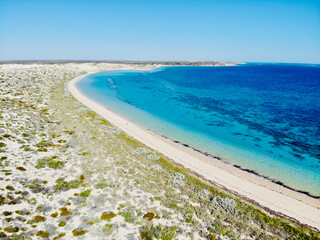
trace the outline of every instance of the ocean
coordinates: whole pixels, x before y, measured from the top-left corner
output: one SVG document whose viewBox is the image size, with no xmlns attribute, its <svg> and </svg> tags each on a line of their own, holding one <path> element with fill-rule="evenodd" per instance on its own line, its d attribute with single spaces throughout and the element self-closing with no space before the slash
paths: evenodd
<svg viewBox="0 0 320 240">
<path fill-rule="evenodd" d="M 148 129 L 199 150 L 219 158 L 223 161 L 243 169 L 247 170 L 293 189 L 318 197 L 320 196 L 320 65 L 294 64 L 261 64 L 249 63 L 244 65 L 213 67 L 184 66 L 170 67 L 163 67 L 146 71 L 106 71 L 89 75 L 77 83 L 77 87 L 85 95 L 126 118 Z"/>
</svg>

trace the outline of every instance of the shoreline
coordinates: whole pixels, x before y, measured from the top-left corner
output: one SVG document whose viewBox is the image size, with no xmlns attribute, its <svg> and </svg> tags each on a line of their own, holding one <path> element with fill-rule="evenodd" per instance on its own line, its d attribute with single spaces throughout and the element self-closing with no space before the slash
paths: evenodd
<svg viewBox="0 0 320 240">
<path fill-rule="evenodd" d="M 131 137 L 141 142 L 152 149 L 174 161 L 177 164 L 182 166 L 198 176 L 241 197 L 254 203 L 274 215 L 283 216 L 312 228 L 320 230 L 320 201 L 315 198 L 280 185 L 260 176 L 229 164 L 224 163 L 213 156 L 209 156 L 202 152 L 182 143 L 178 142 L 157 134 L 116 114 L 112 111 L 85 96 L 76 88 L 75 84 L 83 78 L 91 73 L 77 77 L 68 83 L 68 89 L 75 98 L 108 121 L 119 128 Z"/>
<path fill-rule="evenodd" d="M 278 180 L 262 175 L 253 170 L 246 168 L 241 167 L 240 165 L 232 164 L 226 162 L 221 158 L 217 156 L 215 156 L 207 152 L 203 151 L 202 151 L 191 146 L 180 141 L 175 140 L 163 135 L 161 135 L 161 137 L 165 138 L 175 143 L 177 143 L 187 148 L 189 148 L 196 152 L 198 152 L 201 154 L 211 158 L 214 159 L 218 160 L 224 163 L 224 164 L 232 166 L 241 170 L 249 173 L 255 175 L 260 178 L 266 179 L 266 180 L 276 184 L 293 191 L 307 196 L 314 199 L 320 199 L 320 196 L 316 196 L 306 191 L 300 190 L 289 186 Z M 149 129 L 147 130 L 150 131 L 158 135 L 160 135 L 153 131 Z"/>
</svg>

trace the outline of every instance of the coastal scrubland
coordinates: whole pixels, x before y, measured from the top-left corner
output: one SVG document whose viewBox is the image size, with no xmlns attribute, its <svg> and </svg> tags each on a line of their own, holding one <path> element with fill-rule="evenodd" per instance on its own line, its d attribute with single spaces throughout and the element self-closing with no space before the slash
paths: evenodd
<svg viewBox="0 0 320 240">
<path fill-rule="evenodd" d="M 287 219 L 271 215 L 256 205 L 202 179 L 158 153 L 146 147 L 106 121 L 72 97 L 67 88 L 68 82 L 74 78 L 89 72 L 116 69 L 149 69 L 156 66 L 151 64 L 72 63 L 58 64 L 36 64 L 0 64 L 0 239 L 161 239 L 165 240 L 174 239 L 320 239 L 318 232 Z"/>
</svg>

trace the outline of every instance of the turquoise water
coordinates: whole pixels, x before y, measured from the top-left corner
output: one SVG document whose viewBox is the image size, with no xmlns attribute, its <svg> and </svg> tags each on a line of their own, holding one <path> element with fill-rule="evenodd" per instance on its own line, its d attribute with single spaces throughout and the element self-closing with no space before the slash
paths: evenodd
<svg viewBox="0 0 320 240">
<path fill-rule="evenodd" d="M 106 106 L 115 112 L 135 122 L 160 134 L 220 158 L 224 161 L 242 168 L 246 169 L 300 191 L 306 192 L 314 196 L 320 196 L 320 65 L 266 64 L 249 64 L 231 67 L 166 67 L 148 71 L 107 71 L 89 75 L 77 84 L 80 91 L 92 99 Z"/>
</svg>

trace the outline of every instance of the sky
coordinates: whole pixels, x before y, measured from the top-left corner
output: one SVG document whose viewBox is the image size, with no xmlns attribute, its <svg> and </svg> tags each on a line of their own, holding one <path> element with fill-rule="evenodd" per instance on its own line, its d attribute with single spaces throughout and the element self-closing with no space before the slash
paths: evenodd
<svg viewBox="0 0 320 240">
<path fill-rule="evenodd" d="M 305 63 L 320 63 L 320 0 L 186 0 L 182 1 L 174 0 L 122 0 L 0 0 L 0 60 L 124 60 L 157 61 L 178 61 L 182 60 L 205 61 L 274 62 Z"/>
</svg>

